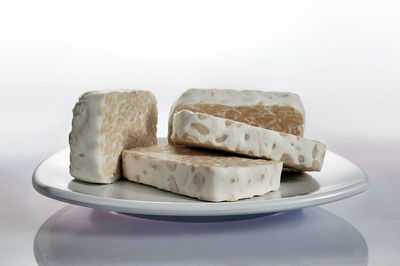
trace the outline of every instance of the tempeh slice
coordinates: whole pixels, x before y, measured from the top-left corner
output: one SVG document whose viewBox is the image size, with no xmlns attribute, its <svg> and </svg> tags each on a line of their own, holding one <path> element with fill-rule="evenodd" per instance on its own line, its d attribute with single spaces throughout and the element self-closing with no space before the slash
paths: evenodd
<svg viewBox="0 0 400 266">
<path fill-rule="evenodd" d="M 326 150 L 326 146 L 318 141 L 307 139 L 301 137 L 252 126 L 247 124 L 202 113 L 194 113 L 190 111 L 184 110 L 175 114 L 173 122 L 171 139 L 174 144 L 179 144 L 227 151 L 259 158 L 265 158 L 284 162 L 284 167 L 306 171 L 320 171 L 322 166 Z"/>
<path fill-rule="evenodd" d="M 225 153 L 194 149 L 189 148 L 182 146 L 176 146 L 168 145 L 162 146 L 157 145 L 149 147 L 137 148 L 123 151 L 122 156 L 122 166 L 123 176 L 132 181 L 149 185 L 165 190 L 206 201 L 235 201 L 240 199 L 252 197 L 256 195 L 262 195 L 268 192 L 278 190 L 280 183 L 280 179 L 282 168 L 282 163 L 274 161 L 232 156 Z"/>
</svg>

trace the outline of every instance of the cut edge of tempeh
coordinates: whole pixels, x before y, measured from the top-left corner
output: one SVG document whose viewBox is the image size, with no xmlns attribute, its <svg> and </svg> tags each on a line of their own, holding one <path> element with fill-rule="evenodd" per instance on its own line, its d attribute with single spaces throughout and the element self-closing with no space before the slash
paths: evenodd
<svg viewBox="0 0 400 266">
<path fill-rule="evenodd" d="M 173 104 L 170 111 L 168 123 L 168 139 L 169 143 L 172 130 L 173 117 L 175 113 L 184 110 L 207 113 L 215 116 L 242 122 L 264 128 L 289 133 L 295 135 L 303 136 L 305 123 L 305 112 L 304 107 L 299 95 L 289 92 L 281 92 L 250 90 L 213 89 L 189 89 L 182 94 Z"/>
</svg>

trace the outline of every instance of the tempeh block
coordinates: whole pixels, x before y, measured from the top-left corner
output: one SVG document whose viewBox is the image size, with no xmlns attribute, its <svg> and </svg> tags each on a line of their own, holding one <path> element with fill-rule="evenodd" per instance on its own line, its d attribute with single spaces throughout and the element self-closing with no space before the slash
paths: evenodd
<svg viewBox="0 0 400 266">
<path fill-rule="evenodd" d="M 149 91 L 119 90 L 117 91 L 100 91 L 88 92 L 82 95 L 73 110 L 72 130 L 69 137 L 70 151 L 70 174 L 77 179 L 83 181 L 97 183 L 112 183 L 120 177 L 120 160 L 122 150 L 135 147 L 149 146 L 157 143 L 156 130 L 157 132 L 157 106 L 155 97 Z"/>
<path fill-rule="evenodd" d="M 253 90 L 238 90 L 216 89 L 189 89 L 180 96 L 172 105 L 169 117 L 169 123 L 168 138 L 170 143 L 170 139 L 174 114 L 182 110 L 204 113 L 248 124 L 254 126 L 294 135 L 303 136 L 305 120 L 305 112 L 300 97 L 296 94 L 288 92 L 269 92 Z"/>
</svg>

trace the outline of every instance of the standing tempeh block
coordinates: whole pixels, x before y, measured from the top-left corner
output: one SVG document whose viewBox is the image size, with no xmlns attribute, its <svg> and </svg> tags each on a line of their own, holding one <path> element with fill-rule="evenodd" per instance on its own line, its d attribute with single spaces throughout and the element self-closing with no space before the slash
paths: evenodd
<svg viewBox="0 0 400 266">
<path fill-rule="evenodd" d="M 170 145 L 162 146 L 156 145 L 151 147 L 137 148 L 123 151 L 122 156 L 122 166 L 123 176 L 132 181 L 149 185 L 165 190 L 207 201 L 233 201 L 258 195 L 262 195 L 268 192 L 277 190 L 280 185 L 280 179 L 282 168 L 281 162 L 230 156 L 224 153 L 213 152 L 193 149 L 182 146 L 174 146 Z"/>
<path fill-rule="evenodd" d="M 283 162 L 285 167 L 287 167 L 298 170 L 311 171 L 320 171 L 323 163 L 326 148 L 324 144 L 314 140 L 305 139 L 301 137 L 256 127 L 243 123 L 231 120 L 225 119 L 202 113 L 194 113 L 190 111 L 184 110 L 174 114 L 171 139 L 173 143 L 214 149 L 232 152 L 259 158 L 266 158 Z"/>
<path fill-rule="evenodd" d="M 70 174 L 77 179 L 88 182 L 99 183 L 112 183 L 120 177 L 120 159 L 122 150 L 134 147 L 139 147 L 153 145 L 157 143 L 156 133 L 157 129 L 157 107 L 155 98 L 149 91 L 139 91 L 119 90 L 117 91 L 109 91 L 87 92 L 81 96 L 73 111 L 72 129 L 69 140 L 70 148 Z"/>
<path fill-rule="evenodd" d="M 305 114 L 304 108 L 300 98 L 297 94 L 286 92 L 268 92 L 252 90 L 236 90 L 214 89 L 190 89 L 185 92 L 176 100 L 171 108 L 169 118 L 168 137 L 169 143 L 172 130 L 172 126 L 174 114 L 182 110 L 187 110 L 195 112 L 205 113 L 219 117 L 241 122 L 254 126 L 295 135 L 302 136 L 304 132 Z"/>
</svg>

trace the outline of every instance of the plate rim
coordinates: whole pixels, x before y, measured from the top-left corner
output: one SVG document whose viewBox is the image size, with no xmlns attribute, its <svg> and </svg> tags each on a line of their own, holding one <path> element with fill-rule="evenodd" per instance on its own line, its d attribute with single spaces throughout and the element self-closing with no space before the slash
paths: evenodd
<svg viewBox="0 0 400 266">
<path fill-rule="evenodd" d="M 365 172 L 353 162 L 331 151 L 326 151 L 351 163 L 354 167 L 358 169 L 362 175 L 362 179 L 351 184 L 329 191 L 318 193 L 317 197 L 313 194 L 303 195 L 279 199 L 277 203 L 272 200 L 266 206 L 265 201 L 246 201 L 224 202 L 155 202 L 110 198 L 86 194 L 73 191 L 68 191 L 43 183 L 38 173 L 44 163 L 57 154 L 69 148 L 67 147 L 49 156 L 40 163 L 35 169 L 32 176 L 32 184 L 35 190 L 42 195 L 53 199 L 72 204 L 86 207 L 133 214 L 180 216 L 225 216 L 258 214 L 285 211 L 324 204 L 351 197 L 366 191 L 369 186 L 368 178 Z M 234 211 L 231 208 L 225 209 L 225 207 L 228 206 L 236 205 Z M 168 208 L 171 206 L 175 208 Z"/>
</svg>

